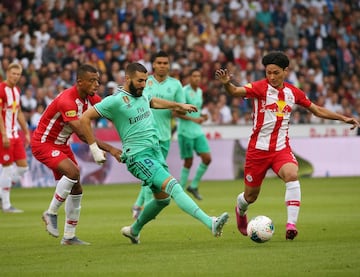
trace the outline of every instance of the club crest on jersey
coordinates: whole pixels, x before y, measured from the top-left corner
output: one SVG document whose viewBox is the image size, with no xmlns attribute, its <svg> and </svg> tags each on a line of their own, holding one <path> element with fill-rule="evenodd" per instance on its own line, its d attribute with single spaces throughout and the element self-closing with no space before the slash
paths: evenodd
<svg viewBox="0 0 360 277">
<path fill-rule="evenodd" d="M 72 110 L 65 112 L 65 116 L 70 117 L 75 117 L 77 113 L 76 112 L 75 110 Z"/>
<path fill-rule="evenodd" d="M 153 85 L 153 81 L 151 80 L 149 80 L 146 85 L 148 86 L 152 86 Z"/>
<path fill-rule="evenodd" d="M 250 83 L 249 83 L 245 85 L 245 87 L 252 88 L 252 84 Z"/>
<path fill-rule="evenodd" d="M 123 101 L 127 104 L 129 104 L 130 100 L 129 100 L 128 96 L 123 96 Z"/>
<path fill-rule="evenodd" d="M 5 161 L 9 161 L 10 160 L 10 156 L 7 154 L 6 153 L 3 157 L 4 162 Z"/>
<path fill-rule="evenodd" d="M 252 176 L 248 174 L 247 176 L 246 174 L 246 180 L 249 182 L 253 182 L 253 177 Z"/>
<path fill-rule="evenodd" d="M 58 150 L 53 150 L 51 154 L 52 157 L 56 157 L 60 155 L 60 151 Z"/>
</svg>

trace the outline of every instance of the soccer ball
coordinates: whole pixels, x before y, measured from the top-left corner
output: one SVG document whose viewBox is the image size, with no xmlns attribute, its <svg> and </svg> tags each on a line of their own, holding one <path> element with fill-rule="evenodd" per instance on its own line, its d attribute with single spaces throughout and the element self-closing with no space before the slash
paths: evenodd
<svg viewBox="0 0 360 277">
<path fill-rule="evenodd" d="M 274 225 L 272 221 L 269 217 L 263 215 L 259 215 L 251 219 L 248 224 L 247 229 L 247 233 L 251 240 L 258 243 L 263 243 L 269 241 L 272 237 L 275 230 Z"/>
</svg>

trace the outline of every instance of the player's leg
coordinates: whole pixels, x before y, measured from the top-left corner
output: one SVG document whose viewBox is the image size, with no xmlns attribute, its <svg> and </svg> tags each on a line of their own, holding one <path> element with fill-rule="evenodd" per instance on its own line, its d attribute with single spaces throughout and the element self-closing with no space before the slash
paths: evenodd
<svg viewBox="0 0 360 277">
<path fill-rule="evenodd" d="M 145 186 L 142 184 L 139 192 L 135 202 L 132 207 L 132 216 L 135 220 L 136 219 L 138 218 L 140 214 L 145 201 Z"/>
<path fill-rule="evenodd" d="M 70 195 L 66 198 L 65 205 L 65 217 L 64 235 L 61 241 L 61 245 L 90 245 L 90 243 L 81 240 L 76 237 L 76 228 L 78 224 L 80 216 L 81 206 L 81 202 L 83 194 L 82 193 L 82 186 L 78 183 L 73 186 Z"/>
<path fill-rule="evenodd" d="M 14 140 L 14 146 L 16 150 L 13 154 L 15 163 L 13 170 L 12 179 L 12 183 L 19 183 L 27 170 L 28 170 L 28 166 L 26 153 L 25 149 L 23 145 L 23 141 L 19 138 Z"/>
<path fill-rule="evenodd" d="M 151 201 L 153 198 L 153 193 L 149 187 L 144 185 L 144 183 L 143 182 L 140 191 L 136 200 L 133 206 L 132 207 L 132 215 L 134 219 L 138 218 L 142 210 L 144 205 Z M 168 155 L 170 147 L 171 141 L 172 140 L 168 140 L 164 141 L 159 141 L 159 143 L 160 149 L 164 159 L 166 159 Z"/>
<path fill-rule="evenodd" d="M 10 143 L 10 147 L 4 148 L 2 144 L 2 140 L 0 140 L 0 162 L 2 165 L 2 169 L 0 175 L 0 189 L 2 204 L 2 208 L 3 212 L 8 213 L 22 213 L 23 211 L 12 206 L 11 203 L 11 192 L 12 182 L 11 178 L 13 174 L 13 163 L 15 160 L 16 149 L 15 140 L 11 138 Z M 26 158 L 26 155 L 22 145 L 22 149 L 17 149 L 21 155 L 21 157 Z"/>
<path fill-rule="evenodd" d="M 251 151 L 247 151 L 245 164 L 244 171 L 244 179 L 245 187 L 243 192 L 238 195 L 235 210 L 237 222 L 237 227 L 240 233 L 247 237 L 247 211 L 249 205 L 255 202 L 260 192 L 261 185 L 263 180 L 270 165 L 271 158 L 267 157 L 264 151 L 253 150 Z"/>
<path fill-rule="evenodd" d="M 180 157 L 183 161 L 183 165 L 181 169 L 180 178 L 180 183 L 183 189 L 185 189 L 187 185 L 188 180 L 193 161 L 193 140 L 185 137 L 179 134 L 178 139 L 178 143 L 180 155 Z"/>
<path fill-rule="evenodd" d="M 183 189 L 187 188 L 186 187 L 190 172 L 191 165 L 189 166 L 186 164 L 189 163 L 185 158 L 184 163 L 181 169 L 180 176 L 180 183 Z M 192 165 L 192 158 L 190 158 L 191 162 Z"/>
<path fill-rule="evenodd" d="M 32 150 L 34 157 L 53 171 L 54 176 L 57 181 L 56 188 L 47 210 L 43 213 L 42 218 L 46 225 L 46 229 L 53 237 L 58 237 L 59 233 L 57 223 L 57 214 L 59 209 L 65 201 L 74 186 L 78 183 L 80 176 L 80 172 L 75 160 L 74 156 L 69 146 L 64 146 L 56 148 L 52 145 L 41 144 L 32 144 Z"/>
<path fill-rule="evenodd" d="M 152 152 L 150 157 L 156 157 L 159 159 L 142 158 L 127 164 L 129 170 L 133 175 L 141 178 L 145 181 L 151 184 L 152 190 L 157 199 L 148 203 L 139 217 L 133 225 L 129 227 L 124 227 L 122 230 L 123 235 L 129 237 L 133 243 L 137 243 L 139 234 L 144 225 L 156 216 L 170 201 L 168 194 L 173 198 L 178 206 L 187 213 L 201 221 L 213 231 L 214 235 L 218 236 L 221 234 L 222 228 L 228 218 L 227 213 L 224 213 L 220 218 L 214 219 L 205 214 L 197 205 L 183 190 L 181 186 L 176 179 L 173 178 L 168 171 L 165 161 L 156 152 Z"/>
<path fill-rule="evenodd" d="M 0 176 L 0 185 L 2 204 L 2 209 L 4 213 L 22 213 L 23 211 L 16 208 L 11 205 L 11 203 L 10 196 L 12 183 L 11 182 L 11 177 L 13 169 L 11 165 L 3 165 Z"/>
<path fill-rule="evenodd" d="M 210 148 L 208 141 L 205 135 L 202 135 L 194 139 L 194 151 L 199 155 L 201 159 L 201 163 L 199 165 L 197 169 L 193 181 L 192 179 L 191 187 L 194 188 L 198 188 L 199 184 L 200 181 L 203 176 L 207 170 L 210 163 L 211 163 L 211 159 Z"/>
<path fill-rule="evenodd" d="M 285 148 L 278 153 L 272 167 L 274 172 L 284 181 L 286 186 L 285 197 L 285 204 L 287 208 L 286 239 L 293 240 L 297 236 L 298 232 L 296 226 L 299 214 L 300 208 L 301 198 L 301 194 L 300 183 L 298 179 L 298 163 L 295 156 L 292 152 L 290 148 Z"/>
<path fill-rule="evenodd" d="M 194 197 L 198 199 L 198 200 L 202 200 L 202 197 L 199 192 L 199 183 L 205 173 L 206 172 L 211 161 L 210 147 L 209 146 L 208 141 L 205 135 L 202 135 L 194 139 L 194 151 L 200 156 L 201 160 L 201 162 L 196 170 L 195 175 L 189 187 L 193 193 Z"/>
<path fill-rule="evenodd" d="M 29 168 L 26 164 L 26 166 L 15 165 L 13 168 L 11 179 L 12 183 L 15 184 L 19 183 L 26 172 L 27 172 Z"/>
<path fill-rule="evenodd" d="M 213 235 L 217 237 L 221 235 L 223 226 L 228 220 L 228 214 L 224 213 L 218 217 L 211 217 L 204 212 L 184 191 L 181 186 L 176 179 L 171 176 L 167 178 L 163 184 L 163 188 L 167 194 L 168 193 L 178 206 L 181 209 L 188 214 L 192 216 L 200 221 L 212 231 Z"/>
<path fill-rule="evenodd" d="M 131 239 L 132 243 L 136 244 L 140 242 L 139 240 L 140 236 L 140 232 L 145 224 L 146 224 L 157 216 L 170 202 L 170 196 L 165 193 L 161 192 L 159 193 L 155 193 L 153 198 L 145 205 L 143 210 L 137 219 L 132 225 L 128 227 L 124 227 L 122 230 L 123 235 Z"/>
</svg>

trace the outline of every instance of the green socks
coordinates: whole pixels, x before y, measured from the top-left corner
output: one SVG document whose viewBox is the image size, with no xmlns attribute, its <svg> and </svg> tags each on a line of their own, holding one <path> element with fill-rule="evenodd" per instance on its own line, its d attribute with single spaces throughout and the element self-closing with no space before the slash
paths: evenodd
<svg viewBox="0 0 360 277">
<path fill-rule="evenodd" d="M 190 169 L 188 168 L 182 167 L 180 178 L 180 183 L 183 189 L 187 188 L 186 187 L 186 186 L 188 179 L 190 171 Z"/>
<path fill-rule="evenodd" d="M 145 206 L 138 219 L 133 223 L 131 227 L 133 234 L 133 235 L 137 236 L 138 235 L 145 224 L 156 217 L 161 211 L 164 208 L 170 203 L 170 197 L 167 197 L 169 198 L 159 200 L 155 199 L 155 198 L 149 201 Z"/>
<path fill-rule="evenodd" d="M 203 163 L 200 163 L 199 167 L 197 169 L 196 174 L 190 186 L 190 187 L 195 189 L 198 188 L 198 184 L 205 173 L 208 167 L 209 166 Z"/>
</svg>

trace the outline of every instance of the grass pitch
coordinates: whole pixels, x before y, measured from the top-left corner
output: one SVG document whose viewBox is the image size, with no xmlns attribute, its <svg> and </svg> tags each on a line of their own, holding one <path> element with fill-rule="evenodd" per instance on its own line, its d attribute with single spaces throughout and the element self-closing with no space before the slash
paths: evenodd
<svg viewBox="0 0 360 277">
<path fill-rule="evenodd" d="M 22 214 L 0 214 L 0 276 L 293 276 L 348 276 L 360 276 L 360 178 L 346 178 L 302 179 L 302 205 L 298 224 L 299 236 L 293 241 L 285 241 L 286 210 L 284 206 L 284 186 L 278 178 L 265 180 L 258 201 L 249 208 L 248 217 L 263 214 L 273 219 L 275 226 L 275 233 L 271 241 L 263 244 L 257 244 L 237 232 L 234 206 L 237 194 L 243 189 L 242 181 L 202 182 L 200 189 L 204 199 L 198 202 L 201 208 L 211 215 L 219 215 L 226 210 L 230 215 L 230 219 L 221 238 L 214 238 L 206 227 L 180 210 L 173 202 L 153 221 L 146 225 L 141 234 L 141 244 L 133 245 L 120 234 L 121 227 L 132 223 L 130 210 L 139 190 L 139 185 L 85 186 L 80 222 L 77 229 L 78 237 L 93 244 L 89 246 L 60 246 L 61 237 L 57 239 L 48 235 L 41 220 L 41 214 L 47 208 L 54 188 L 12 189 L 12 199 L 13 205 L 26 211 Z M 59 228 L 62 235 L 64 221 L 64 212 L 62 207 L 59 214 Z"/>
</svg>

